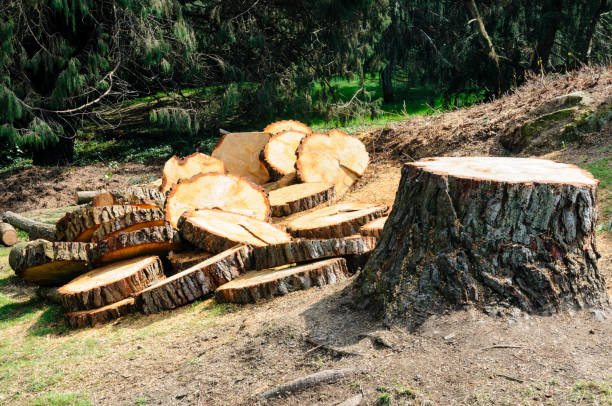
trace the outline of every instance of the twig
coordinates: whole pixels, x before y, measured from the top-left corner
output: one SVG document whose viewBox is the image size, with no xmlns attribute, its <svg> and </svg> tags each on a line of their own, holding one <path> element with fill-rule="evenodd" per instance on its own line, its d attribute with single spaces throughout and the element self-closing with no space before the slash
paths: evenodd
<svg viewBox="0 0 612 406">
<path fill-rule="evenodd" d="M 325 370 L 300 378 L 283 385 L 278 386 L 266 392 L 261 395 L 263 398 L 268 399 L 299 391 L 325 383 L 333 383 L 346 377 L 352 376 L 358 373 L 358 371 L 354 369 L 339 369 L 337 370 Z"/>
<path fill-rule="evenodd" d="M 498 377 L 501 377 L 506 379 L 512 381 L 520 383 L 524 383 L 525 381 L 518 378 L 515 378 L 507 375 L 501 374 L 499 374 L 495 373 L 494 375 Z"/>
<path fill-rule="evenodd" d="M 329 344 L 319 342 L 315 340 L 308 337 L 304 339 L 306 340 L 305 341 L 315 346 L 316 347 L 312 349 L 307 352 L 313 351 L 317 349 L 322 348 L 330 352 L 332 352 L 336 353 L 340 355 L 351 356 L 361 356 L 362 354 L 357 353 L 348 351 L 328 345 Z"/>
<path fill-rule="evenodd" d="M 524 348 L 522 346 L 510 345 L 493 345 L 495 346 L 485 347 L 480 350 L 483 351 L 484 351 L 492 349 L 520 349 Z"/>
</svg>

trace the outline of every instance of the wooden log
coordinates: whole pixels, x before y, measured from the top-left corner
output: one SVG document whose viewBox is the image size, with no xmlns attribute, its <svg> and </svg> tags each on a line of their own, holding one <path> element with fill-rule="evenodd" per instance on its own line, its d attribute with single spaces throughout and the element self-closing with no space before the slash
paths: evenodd
<svg viewBox="0 0 612 406">
<path fill-rule="evenodd" d="M 132 296 L 165 277 L 163 271 L 163 264 L 158 256 L 143 256 L 122 261 L 91 270 L 59 288 L 58 292 L 61 297 L 63 307 L 69 312 L 99 308 L 122 300 Z"/>
<path fill-rule="evenodd" d="M 291 240 L 291 236 L 272 224 L 243 215 L 212 209 L 207 209 L 183 213 L 178 224 L 181 236 L 187 241 L 207 252 L 218 253 L 241 243 L 257 246 L 287 242 Z"/>
<path fill-rule="evenodd" d="M 213 256 L 200 263 L 170 277 L 161 282 L 142 291 L 136 297 L 136 306 L 145 314 L 157 313 L 166 310 L 170 310 L 191 302 L 212 292 L 219 286 L 237 277 L 249 266 L 250 258 L 250 250 L 248 246 L 240 245 Z"/>
<path fill-rule="evenodd" d="M 92 202 L 94 198 L 95 197 L 106 192 L 106 190 L 102 189 L 100 190 L 94 190 L 76 191 L 75 194 L 75 202 L 78 204 L 83 204 Z"/>
<path fill-rule="evenodd" d="M 83 204 L 81 205 L 75 205 L 65 206 L 54 208 L 35 209 L 24 212 L 18 213 L 23 217 L 43 223 L 49 224 L 55 227 L 56 223 L 67 213 L 75 211 L 85 207 L 89 207 L 89 204 Z"/>
<path fill-rule="evenodd" d="M 303 138 L 309 134 L 299 131 L 287 130 L 272 136 L 263 149 L 261 153 L 261 159 L 267 167 L 272 179 L 279 179 L 286 175 L 296 172 L 295 167 L 297 156 L 296 152 Z"/>
<path fill-rule="evenodd" d="M 172 251 L 166 256 L 171 265 L 173 272 L 177 273 L 189 268 L 200 263 L 214 255 L 211 253 L 199 251 L 194 251 L 180 252 L 176 253 Z"/>
<path fill-rule="evenodd" d="M 260 271 L 251 271 L 217 288 L 214 298 L 219 302 L 242 303 L 253 303 L 263 299 L 268 299 L 295 291 L 307 289 L 314 286 L 322 286 L 339 282 L 348 277 L 348 271 L 346 267 L 346 261 L 342 258 L 334 258 L 298 266 L 290 267 L 279 270 L 274 268 Z"/>
<path fill-rule="evenodd" d="M 178 220 L 185 211 L 199 209 L 215 208 L 241 214 L 247 215 L 260 220 L 267 221 L 270 215 L 270 205 L 267 195 L 260 187 L 241 177 L 230 174 L 209 173 L 198 175 L 174 185 L 168 195 L 165 209 L 167 221 L 176 228 Z"/>
<path fill-rule="evenodd" d="M 383 216 L 385 217 L 380 217 L 364 225 L 360 229 L 360 234 L 365 236 L 369 236 L 373 237 L 380 238 L 382 231 L 387 220 L 389 216 Z"/>
<path fill-rule="evenodd" d="M 225 165 L 222 161 L 202 153 L 197 152 L 183 158 L 179 158 L 176 156 L 171 157 L 165 164 L 163 169 L 162 182 L 160 187 L 160 191 L 165 194 L 176 184 L 183 179 L 188 179 L 198 174 L 213 173 L 218 173 L 222 174 L 226 173 Z"/>
<path fill-rule="evenodd" d="M 319 205 L 331 202 L 335 197 L 335 192 L 334 185 L 330 183 L 301 183 L 274 190 L 269 193 L 269 199 L 271 208 L 272 216 L 280 217 L 287 216 L 294 213 L 307 210 L 315 207 Z"/>
<path fill-rule="evenodd" d="M 90 310 L 85 310 L 74 312 L 65 313 L 64 319 L 67 326 L 71 328 L 82 328 L 90 326 L 93 327 L 99 324 L 106 323 L 124 316 L 135 311 L 134 302 L 136 301 L 132 298 L 127 298 L 118 302 L 110 304 L 106 306 Z"/>
<path fill-rule="evenodd" d="M 374 206 L 369 204 L 357 203 L 342 203 L 312 211 L 288 223 L 287 227 L 287 231 L 295 237 L 306 238 L 338 238 L 358 234 L 361 226 L 379 217 L 383 216 L 388 206 L 380 205 Z"/>
<path fill-rule="evenodd" d="M 140 208 L 158 208 L 163 209 L 166 199 L 165 194 L 157 190 L 139 186 L 133 186 L 123 190 L 113 190 L 107 191 L 94 197 L 91 204 L 95 207 L 113 206 L 120 205 L 134 206 Z"/>
<path fill-rule="evenodd" d="M 4 220 L 16 228 L 26 231 L 31 239 L 44 239 L 50 241 L 56 241 L 56 230 L 55 226 L 37 221 L 9 211 L 4 213 Z"/>
<path fill-rule="evenodd" d="M 29 282 L 47 286 L 54 286 L 63 284 L 89 269 L 91 261 L 95 256 L 95 246 L 92 244 L 76 242 L 52 242 L 39 239 L 34 241 L 19 243 L 13 247 L 9 255 L 9 263 L 17 276 Z"/>
<path fill-rule="evenodd" d="M 18 240 L 18 236 L 16 230 L 8 223 L 4 223 L 0 222 L 0 243 L 6 246 L 12 246 L 16 244 Z"/>
<path fill-rule="evenodd" d="M 119 206 L 97 207 L 88 207 L 79 209 L 65 214 L 56 224 L 57 239 L 61 241 L 68 241 L 87 242 L 91 241 L 92 235 L 99 226 L 116 218 L 125 216 L 125 214 L 139 209 L 137 207 L 124 205 Z"/>
<path fill-rule="evenodd" d="M 260 153 L 270 138 L 270 134 L 263 132 L 247 132 L 243 133 L 231 133 L 223 135 L 213 150 L 211 156 L 223 161 L 228 172 L 244 178 L 259 185 L 264 184 L 270 180 L 270 176 L 267 168 L 260 158 Z"/>
<path fill-rule="evenodd" d="M 271 182 L 261 185 L 262 189 L 267 193 L 269 193 L 274 190 L 287 186 L 297 183 L 298 179 L 297 180 L 297 175 L 295 172 L 290 174 L 286 175 L 275 181 Z"/>
<path fill-rule="evenodd" d="M 284 120 L 280 121 L 274 122 L 266 126 L 263 131 L 265 133 L 271 134 L 273 135 L 278 134 L 284 131 L 298 131 L 307 134 L 311 134 L 312 130 L 306 125 L 296 120 Z"/>
<path fill-rule="evenodd" d="M 597 253 L 595 244 L 597 216 L 596 199 L 598 182 L 587 172 L 575 166 L 541 159 L 471 157 L 467 158 L 432 158 L 405 165 L 394 205 L 377 246 L 363 272 L 360 281 L 362 295 L 371 308 L 379 310 L 388 324 L 400 320 L 411 328 L 420 325 L 430 314 L 468 305 L 483 309 L 500 304 L 519 307 L 527 312 L 548 313 L 570 308 L 609 307 L 605 285 L 597 266 Z"/>
<path fill-rule="evenodd" d="M 326 258 L 366 254 L 372 250 L 376 243 L 376 239 L 372 237 L 367 237 L 356 235 L 350 237 L 326 239 L 302 239 L 280 244 L 276 244 L 258 247 L 253 247 L 252 258 L 252 269 L 257 270 L 269 268 L 273 268 L 284 265 L 311 261 Z"/>
<path fill-rule="evenodd" d="M 92 242 L 98 242 L 111 238 L 122 232 L 130 232 L 145 228 L 160 226 L 165 225 L 165 215 L 159 208 L 149 208 L 147 209 L 139 209 L 128 213 L 123 216 L 114 219 L 108 222 L 102 223 L 95 231 L 92 236 Z"/>
</svg>

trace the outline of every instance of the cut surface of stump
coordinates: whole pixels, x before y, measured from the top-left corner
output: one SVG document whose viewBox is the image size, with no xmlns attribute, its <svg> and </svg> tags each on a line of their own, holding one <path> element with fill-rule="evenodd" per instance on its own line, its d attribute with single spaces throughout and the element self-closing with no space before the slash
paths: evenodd
<svg viewBox="0 0 612 406">
<path fill-rule="evenodd" d="M 223 162 L 218 159 L 202 153 L 197 152 L 183 158 L 179 158 L 176 156 L 171 157 L 165 164 L 163 170 L 162 182 L 159 190 L 164 194 L 170 190 L 173 185 L 177 183 L 182 179 L 188 179 L 198 174 L 211 173 L 225 173 L 225 166 Z"/>
<path fill-rule="evenodd" d="M 212 173 L 208 174 L 197 175 L 174 186 L 168 195 L 165 209 L 167 221 L 176 228 L 178 220 L 185 211 L 200 209 L 214 208 L 250 216 L 265 221 L 270 217 L 270 205 L 266 193 L 258 186 L 241 177 L 230 174 L 218 174 Z"/>
<path fill-rule="evenodd" d="M 368 253 L 375 247 L 376 239 L 372 237 L 366 237 L 358 235 L 348 237 L 325 239 L 301 239 L 285 243 L 258 247 L 254 247 L 251 255 L 252 259 L 252 269 L 257 270 L 279 267 L 283 265 L 306 262 L 325 258 L 360 255 Z"/>
<path fill-rule="evenodd" d="M 383 216 L 385 217 L 380 217 L 364 225 L 360 229 L 360 234 L 373 237 L 380 238 L 382 231 L 387 220 L 389 216 Z"/>
<path fill-rule="evenodd" d="M 287 224 L 287 231 L 295 237 L 306 238 L 336 238 L 359 234 L 359 230 L 361 226 L 371 221 L 384 215 L 388 206 L 380 205 L 375 205 L 360 203 L 342 203 L 331 206 L 314 210 L 292 221 Z"/>
<path fill-rule="evenodd" d="M 168 225 L 140 229 L 130 232 L 122 232 L 110 238 L 100 241 L 96 248 L 96 259 L 95 263 L 100 264 L 147 255 L 165 255 L 171 251 L 184 249 L 177 230 Z"/>
<path fill-rule="evenodd" d="M 358 178 L 362 176 L 366 169 L 369 162 L 369 156 L 363 143 L 358 139 L 342 132 L 337 130 L 332 130 L 328 134 L 314 133 L 304 138 L 299 146 L 296 166 L 299 179 L 304 183 L 313 182 L 321 182 L 334 183 L 337 197 L 342 196 Z"/>
<path fill-rule="evenodd" d="M 243 303 L 253 303 L 263 299 L 268 299 L 295 291 L 307 289 L 314 286 L 323 286 L 340 282 L 348 277 L 348 271 L 346 267 L 346 261 L 342 258 L 334 258 L 303 265 L 286 268 L 280 270 L 272 269 L 257 271 L 250 271 L 236 279 L 221 286 L 216 290 L 215 297 L 218 302 Z"/>
<path fill-rule="evenodd" d="M 267 168 L 260 158 L 260 153 L 270 138 L 270 134 L 263 132 L 246 132 L 244 133 L 230 133 L 223 136 L 219 141 L 212 152 L 212 156 L 222 161 L 225 165 L 226 170 L 230 173 L 243 177 L 259 185 L 264 184 L 270 180 L 270 176 Z"/>
<path fill-rule="evenodd" d="M 147 209 L 139 209 L 100 225 L 92 235 L 92 241 L 97 242 L 111 238 L 122 232 L 129 232 L 138 230 L 144 228 L 148 228 L 158 226 L 163 226 L 165 222 L 165 215 L 159 208 L 149 208 Z"/>
<path fill-rule="evenodd" d="M 67 284 L 59 288 L 58 293 L 60 294 L 63 306 L 69 312 L 98 308 L 117 302 L 137 293 L 151 285 L 151 284 L 164 278 L 163 266 L 159 257 L 155 256 L 134 258 L 114 263 L 88 272 L 78 277 Z"/>
<path fill-rule="evenodd" d="M 82 328 L 90 326 L 92 327 L 101 324 L 106 323 L 124 316 L 135 311 L 135 305 L 134 307 L 135 300 L 132 298 L 127 298 L 120 301 L 99 308 L 66 313 L 64 319 L 67 326 L 73 328 Z"/>
<path fill-rule="evenodd" d="M 548 313 L 570 308 L 609 307 L 604 283 L 597 267 L 597 254 L 595 241 L 597 181 L 587 172 L 575 166 L 540 159 L 472 157 L 467 158 L 434 158 L 411 163 L 405 165 L 393 208 L 377 245 L 360 278 L 361 292 L 367 304 L 380 311 L 387 323 L 404 322 L 411 328 L 419 325 L 433 312 L 470 305 L 483 309 L 499 305 L 519 307 L 527 312 Z"/>
<path fill-rule="evenodd" d="M 287 216 L 294 213 L 307 210 L 317 206 L 321 204 L 331 202 L 335 196 L 335 192 L 334 185 L 329 183 L 300 183 L 302 184 L 291 185 L 269 192 L 269 198 L 272 215 L 278 217 Z"/>
<path fill-rule="evenodd" d="M 284 120 L 269 124 L 264 128 L 263 132 L 275 135 L 284 131 L 297 131 L 308 134 L 312 133 L 312 130 L 305 124 L 295 120 Z"/>
<path fill-rule="evenodd" d="M 191 302 L 214 291 L 219 286 L 239 276 L 243 271 L 249 267 L 250 257 L 250 248 L 244 245 L 240 245 L 213 256 L 198 264 L 172 276 L 167 278 L 163 281 L 144 290 L 136 296 L 137 307 L 146 314 L 156 313 L 166 310 L 170 310 Z"/>
<path fill-rule="evenodd" d="M 134 206 L 138 208 L 163 208 L 165 201 L 165 195 L 158 190 L 139 186 L 133 186 L 123 190 L 114 190 L 106 191 L 95 196 L 92 200 L 92 206 L 97 207 L 123 205 Z"/>
<path fill-rule="evenodd" d="M 40 239 L 35 241 L 19 243 L 12 248 L 9 255 L 9 263 L 11 267 L 19 277 L 29 282 L 47 286 L 54 286 L 63 284 L 89 269 L 90 264 L 95 254 L 94 244 L 75 242 L 51 242 Z"/>
<path fill-rule="evenodd" d="M 178 253 L 170 252 L 167 257 L 171 265 L 174 272 L 175 273 L 179 272 L 198 264 L 214 255 L 208 252 L 196 251 L 188 251 L 186 252 L 180 252 Z"/>
<path fill-rule="evenodd" d="M 83 208 L 67 213 L 57 222 L 56 226 L 57 238 L 61 241 L 68 241 L 87 242 L 91 241 L 92 236 L 96 229 L 102 224 L 123 216 L 128 213 L 139 209 L 135 206 L 123 205 L 118 206 L 96 207 L 91 207 Z"/>
<path fill-rule="evenodd" d="M 271 137 L 265 146 L 262 152 L 262 159 L 267 166 L 271 175 L 274 179 L 278 179 L 284 176 L 295 172 L 295 164 L 297 157 L 297 150 L 302 140 L 307 134 L 300 131 L 287 130 L 289 131 L 283 131 Z"/>
<path fill-rule="evenodd" d="M 16 230 L 10 224 L 6 223 L 0 222 L 0 243 L 6 246 L 12 246 L 16 244 L 18 240 L 18 236 Z"/>
<path fill-rule="evenodd" d="M 221 252 L 237 244 L 242 243 L 254 246 L 282 243 L 291 241 L 291 236 L 272 224 L 243 215 L 214 209 L 186 212 L 179 220 L 179 227 L 181 235 L 185 240 L 205 251 L 215 253 Z"/>
</svg>

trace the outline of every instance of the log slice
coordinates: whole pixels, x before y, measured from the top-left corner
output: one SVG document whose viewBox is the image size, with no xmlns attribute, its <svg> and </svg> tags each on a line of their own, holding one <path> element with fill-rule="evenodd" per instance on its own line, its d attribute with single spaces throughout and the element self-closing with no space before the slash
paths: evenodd
<svg viewBox="0 0 612 406">
<path fill-rule="evenodd" d="M 176 253 L 172 251 L 166 256 L 171 265 L 173 272 L 177 273 L 196 265 L 214 255 L 208 252 L 196 251 L 192 251 L 180 252 Z"/>
<path fill-rule="evenodd" d="M 230 133 L 223 136 L 212 151 L 211 155 L 224 163 L 228 172 L 245 178 L 259 185 L 264 184 L 270 180 L 270 176 L 267 168 L 260 158 L 260 153 L 270 138 L 270 134 L 263 132 L 247 132 L 243 133 Z"/>
<path fill-rule="evenodd" d="M 163 226 L 165 223 L 165 215 L 159 208 L 148 208 L 146 209 L 139 209 L 128 213 L 123 216 L 114 219 L 108 222 L 101 224 L 95 231 L 92 236 L 92 242 L 99 242 L 111 238 L 122 232 L 129 232 L 138 230 L 144 228 L 148 228 L 158 226 Z"/>
<path fill-rule="evenodd" d="M 312 134 L 312 130 L 306 125 L 296 120 L 285 120 L 281 121 L 273 122 L 264 128 L 263 132 L 275 135 L 284 131 L 296 131 L 308 134 Z"/>
<path fill-rule="evenodd" d="M 335 189 L 333 184 L 327 183 L 302 183 L 288 186 L 268 192 L 272 215 L 278 217 L 287 216 L 294 213 L 310 209 L 322 204 L 330 202 L 335 198 Z"/>
<path fill-rule="evenodd" d="M 99 324 L 106 323 L 124 316 L 135 311 L 134 300 L 133 298 L 127 298 L 120 301 L 99 308 L 66 313 L 64 319 L 67 326 L 73 328 L 83 328 L 89 326 L 93 327 Z"/>
<path fill-rule="evenodd" d="M 67 213 L 57 222 L 56 226 L 57 238 L 61 241 L 66 241 L 89 242 L 94 232 L 100 225 L 138 209 L 137 207 L 126 205 L 117 205 L 119 206 L 97 207 L 91 207 L 83 208 Z"/>
<path fill-rule="evenodd" d="M 18 236 L 16 230 L 8 223 L 0 222 L 0 243 L 6 246 L 12 246 L 16 244 L 18 240 Z"/>
<path fill-rule="evenodd" d="M 261 153 L 263 161 L 266 165 L 272 178 L 276 180 L 284 176 L 295 172 L 295 164 L 297 157 L 296 151 L 300 144 L 302 139 L 309 134 L 299 131 L 287 130 L 272 136 L 267 143 Z"/>
<path fill-rule="evenodd" d="M 176 156 L 171 157 L 165 164 L 163 170 L 162 182 L 160 187 L 160 191 L 165 194 L 171 189 L 173 185 L 177 183 L 182 179 L 188 179 L 198 174 L 209 173 L 220 173 L 222 174 L 226 172 L 224 163 L 218 159 L 212 157 L 202 153 L 197 152 L 183 158 L 179 158 Z"/>
<path fill-rule="evenodd" d="M 365 236 L 369 236 L 373 237 L 380 238 L 382 231 L 387 220 L 389 216 L 383 216 L 385 217 L 380 217 L 364 225 L 360 229 L 360 234 Z"/>
</svg>

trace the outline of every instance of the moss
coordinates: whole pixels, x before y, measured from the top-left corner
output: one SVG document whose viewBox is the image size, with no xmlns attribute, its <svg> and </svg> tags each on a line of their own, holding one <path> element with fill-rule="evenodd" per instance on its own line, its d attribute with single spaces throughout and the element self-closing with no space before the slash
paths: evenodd
<svg viewBox="0 0 612 406">
<path fill-rule="evenodd" d="M 574 121 L 576 128 L 581 132 L 593 132 L 601 130 L 605 125 L 612 121 L 612 103 L 610 104 L 602 105 L 594 111 L 587 110 Z"/>
<path fill-rule="evenodd" d="M 521 141 L 527 143 L 532 139 L 538 136 L 541 132 L 550 128 L 554 125 L 567 119 L 573 116 L 575 112 L 575 110 L 571 108 L 567 109 L 562 109 L 549 114 L 543 115 L 535 119 L 527 121 L 521 128 Z"/>
</svg>

